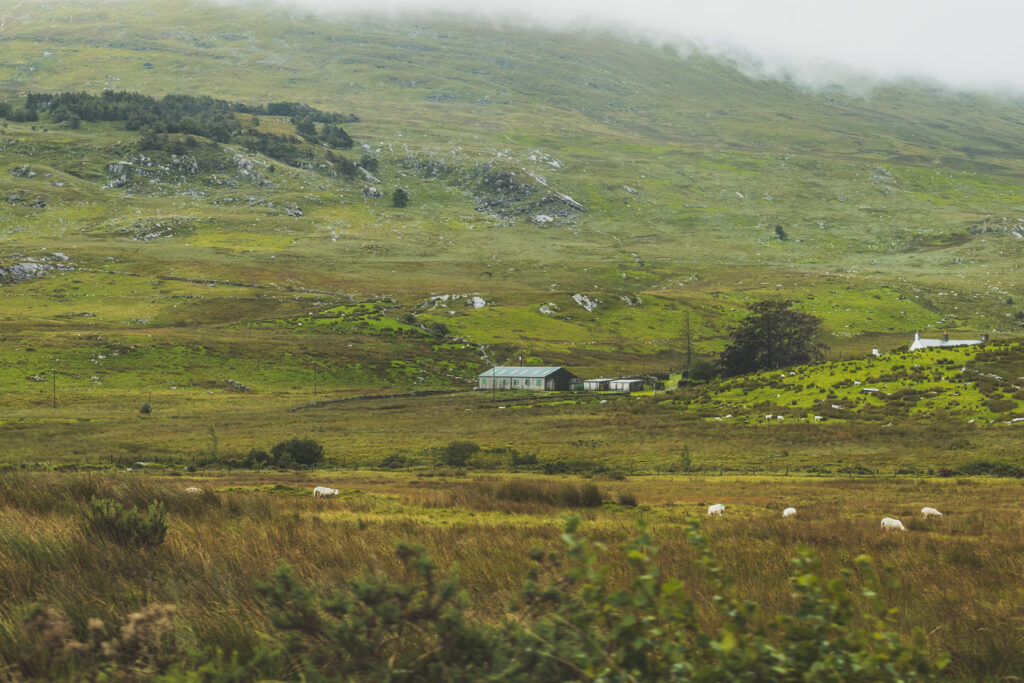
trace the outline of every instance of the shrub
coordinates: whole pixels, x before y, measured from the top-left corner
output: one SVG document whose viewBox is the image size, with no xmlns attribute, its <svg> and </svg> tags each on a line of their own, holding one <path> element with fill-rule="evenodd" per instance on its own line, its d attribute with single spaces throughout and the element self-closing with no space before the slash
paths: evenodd
<svg viewBox="0 0 1024 683">
<path fill-rule="evenodd" d="M 281 468 L 287 468 L 295 466 L 308 467 L 321 463 L 324 459 L 324 451 L 322 445 L 312 439 L 302 439 L 294 438 L 290 440 L 281 442 L 272 447 L 271 451 L 274 466 Z"/>
<path fill-rule="evenodd" d="M 407 206 L 409 202 L 409 194 L 402 188 L 396 188 L 393 193 L 392 198 L 392 203 L 395 208 L 403 208 Z"/>
<path fill-rule="evenodd" d="M 407 459 L 403 456 L 397 453 L 391 453 L 381 461 L 380 466 L 384 468 L 397 469 L 404 467 L 408 464 Z"/>
<path fill-rule="evenodd" d="M 986 402 L 986 408 L 994 413 L 1004 413 L 1017 409 L 1017 401 L 999 398 L 994 398 Z"/>
<path fill-rule="evenodd" d="M 534 467 L 538 465 L 538 460 L 536 454 L 522 454 L 522 455 L 515 451 L 513 451 L 510 458 L 510 466 L 515 467 Z"/>
<path fill-rule="evenodd" d="M 582 486 L 580 490 L 580 505 L 583 507 L 598 507 L 602 505 L 603 501 L 603 497 L 596 485 L 588 483 Z"/>
<path fill-rule="evenodd" d="M 168 528 L 167 513 L 162 501 L 154 501 L 149 507 L 146 515 L 141 514 L 133 508 L 126 508 L 114 499 L 102 499 L 94 497 L 90 498 L 89 511 L 89 522 L 92 530 L 109 538 L 123 546 L 145 548 L 152 548 L 162 544 Z"/>
<path fill-rule="evenodd" d="M 831 580 L 821 577 L 818 557 L 804 547 L 794 560 L 791 610 L 774 616 L 760 615 L 758 604 L 740 600 L 733 579 L 716 559 L 696 520 L 690 520 L 687 538 L 695 548 L 719 616 L 715 628 L 706 628 L 696 619 L 697 603 L 677 579 L 663 575 L 653 560 L 658 550 L 641 523 L 639 535 L 622 552 L 629 571 L 622 586 L 608 566 L 598 566 L 595 548 L 577 533 L 579 518 L 566 522 L 565 551 L 532 550 L 533 565 L 523 583 L 511 617 L 498 625 L 474 616 L 454 572 L 443 577 L 421 547 L 399 543 L 396 553 L 405 569 L 405 581 L 367 571 L 324 600 L 298 580 L 285 565 L 267 583 L 259 585 L 280 645 L 269 660 L 285 667 L 287 678 L 321 679 L 326 672 L 340 680 L 512 680 L 699 681 L 739 680 L 774 681 L 937 681 L 948 663 L 948 655 L 929 656 L 923 631 L 918 628 L 906 643 L 895 630 L 897 616 L 882 597 L 886 587 L 865 555 L 857 558 L 856 569 Z"/>
<path fill-rule="evenodd" d="M 1024 478 L 1024 468 L 1019 466 L 1007 463 L 1000 463 L 980 460 L 962 464 L 957 468 L 958 472 L 965 475 L 974 476 L 985 475 L 1003 477 Z"/>
<path fill-rule="evenodd" d="M 260 469 L 268 464 L 271 460 L 271 455 L 262 449 L 251 449 L 249 452 L 241 462 L 242 467 L 254 469 Z"/>
<path fill-rule="evenodd" d="M 618 495 L 618 503 L 621 505 L 631 507 L 636 507 L 638 504 L 636 497 L 632 492 L 620 492 Z"/>
<path fill-rule="evenodd" d="M 464 467 L 468 465 L 471 457 L 476 454 L 481 450 L 480 446 L 474 442 L 466 441 L 453 441 L 443 448 L 440 455 L 441 464 L 453 467 Z"/>
<path fill-rule="evenodd" d="M 153 411 L 149 402 L 144 402 L 139 410 L 140 414 L 148 415 Z"/>
</svg>

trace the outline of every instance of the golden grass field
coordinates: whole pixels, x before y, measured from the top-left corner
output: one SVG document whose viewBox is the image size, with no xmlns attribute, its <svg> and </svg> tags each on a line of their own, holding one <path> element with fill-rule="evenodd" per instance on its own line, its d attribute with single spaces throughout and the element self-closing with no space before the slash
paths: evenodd
<svg viewBox="0 0 1024 683">
<path fill-rule="evenodd" d="M 487 474 L 427 476 L 366 470 L 169 476 L 124 472 L 98 474 L 6 472 L 0 481 L 0 586 L 6 596 L 0 631 L 0 670 L 51 671 L 20 626 L 32 603 L 54 606 L 79 625 L 92 617 L 118 624 L 127 614 L 151 604 L 170 603 L 178 606 L 177 618 L 190 643 L 213 643 L 244 656 L 256 650 L 269 623 L 253 586 L 283 562 L 324 591 L 368 568 L 397 574 L 399 565 L 391 551 L 399 539 L 422 543 L 442 568 L 457 566 L 476 615 L 501 620 L 528 567 L 528 550 L 540 544 L 558 548 L 564 515 L 571 511 L 582 515 L 581 534 L 606 546 L 600 557 L 617 581 L 627 574 L 618 547 L 635 534 L 637 518 L 646 519 L 659 550 L 656 561 L 666 575 L 680 577 L 701 606 L 701 618 L 713 626 L 715 618 L 694 550 L 685 540 L 685 521 L 696 516 L 719 559 L 735 577 L 739 596 L 757 601 L 768 616 L 791 605 L 790 560 L 802 544 L 821 554 L 823 576 L 835 576 L 862 554 L 870 555 L 879 567 L 890 567 L 898 585 L 887 588 L 901 634 L 922 626 L 932 651 L 952 654 L 951 674 L 957 680 L 1010 680 L 1024 668 L 1024 553 L 1024 514 L 1019 506 L 1024 483 L 1011 480 L 899 478 L 867 479 L 672 475 L 586 481 L 598 485 L 606 501 L 601 507 L 572 510 L 520 491 L 554 490 L 583 480 L 532 475 Z M 161 499 L 169 512 L 170 528 L 164 543 L 149 552 L 122 547 L 94 535 L 83 522 L 83 508 L 93 494 L 140 506 Z M 884 516 L 901 518 L 909 531 L 883 533 L 878 522 Z M 316 484 L 340 489 L 338 498 L 314 499 L 310 492 Z M 721 502 L 727 507 L 722 519 L 704 517 L 707 505 Z M 927 504 L 945 512 L 941 519 L 924 520 L 918 511 Z M 616 503 L 627 492 L 637 499 L 636 507 Z M 798 509 L 796 519 L 780 518 L 787 505 Z M 188 485 L 203 488 L 203 496 L 184 492 Z"/>
</svg>

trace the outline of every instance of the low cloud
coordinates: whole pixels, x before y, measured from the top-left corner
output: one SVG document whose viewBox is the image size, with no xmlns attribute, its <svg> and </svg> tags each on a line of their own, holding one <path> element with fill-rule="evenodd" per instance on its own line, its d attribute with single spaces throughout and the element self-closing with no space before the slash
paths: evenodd
<svg viewBox="0 0 1024 683">
<path fill-rule="evenodd" d="M 734 58 L 770 76 L 788 75 L 813 86 L 834 81 L 847 82 L 865 77 L 882 80 L 921 79 L 956 89 L 1024 94 L 1024 43 L 1019 36 L 1019 27 L 1024 25 L 1024 3 L 989 0 L 835 0 L 635 0 L 617 3 L 596 3 L 591 0 L 490 0 L 380 0 L 371 9 L 391 13 L 442 11 L 468 14 L 496 20 L 524 22 L 557 30 L 579 27 L 614 28 L 660 43 L 694 46 L 707 53 Z M 283 0 L 281 4 L 323 12 L 367 11 L 368 4 L 351 0 Z"/>
</svg>

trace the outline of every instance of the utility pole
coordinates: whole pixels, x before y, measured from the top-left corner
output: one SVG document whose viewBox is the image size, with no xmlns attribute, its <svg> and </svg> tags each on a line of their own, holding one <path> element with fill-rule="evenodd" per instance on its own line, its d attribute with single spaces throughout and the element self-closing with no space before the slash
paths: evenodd
<svg viewBox="0 0 1024 683">
<path fill-rule="evenodd" d="M 687 310 L 686 317 L 686 327 L 685 331 L 686 337 L 686 371 L 689 371 L 692 363 L 692 344 L 690 320 L 690 312 Z"/>
</svg>

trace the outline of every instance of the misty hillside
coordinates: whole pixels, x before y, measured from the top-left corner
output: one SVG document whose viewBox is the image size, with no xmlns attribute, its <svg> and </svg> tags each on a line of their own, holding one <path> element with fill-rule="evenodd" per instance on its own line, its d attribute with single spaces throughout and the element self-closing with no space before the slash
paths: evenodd
<svg viewBox="0 0 1024 683">
<path fill-rule="evenodd" d="M 25 339 L 102 328 L 119 335 L 159 334 L 169 349 L 188 344 L 194 333 L 256 350 L 270 337 L 337 358 L 337 334 L 350 335 L 338 381 L 374 384 L 377 376 L 363 367 L 367 347 L 380 354 L 430 358 L 430 367 L 388 369 L 387 383 L 445 383 L 474 373 L 483 344 L 499 363 L 527 349 L 536 360 L 611 371 L 650 356 L 665 365 L 678 364 L 686 312 L 698 353 L 715 352 L 750 300 L 780 294 L 825 318 L 833 353 L 863 354 L 873 346 L 899 347 L 913 329 L 944 328 L 1015 335 L 1024 316 L 1019 268 L 1024 242 L 1024 107 L 1020 102 L 904 84 L 858 96 L 837 86 L 818 91 L 747 75 L 730 63 L 597 32 L 558 32 L 442 16 L 322 16 L 252 5 L 21 2 L 1 11 L 0 96 L 9 116 L 0 141 L 0 168 L 7 201 L 0 203 L 0 281 L 8 292 L 0 312 Z M 219 115 L 183 112 L 164 122 L 95 117 L 46 105 L 57 93 L 107 91 L 214 98 L 225 103 Z M 273 103 L 291 103 L 321 113 L 308 122 Z M 14 114 L 30 104 L 36 121 Z M 347 142 L 323 126 L 343 127 Z"/>
</svg>

